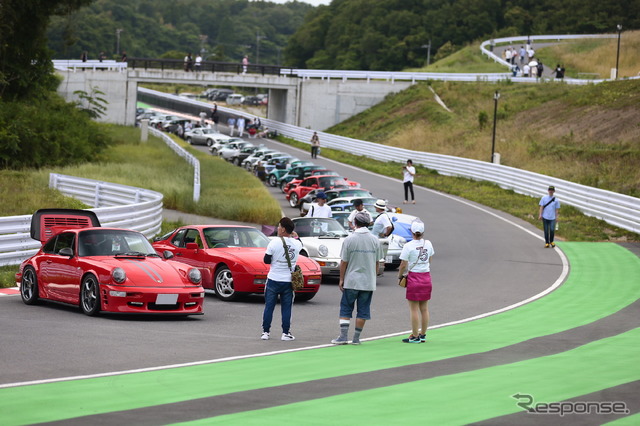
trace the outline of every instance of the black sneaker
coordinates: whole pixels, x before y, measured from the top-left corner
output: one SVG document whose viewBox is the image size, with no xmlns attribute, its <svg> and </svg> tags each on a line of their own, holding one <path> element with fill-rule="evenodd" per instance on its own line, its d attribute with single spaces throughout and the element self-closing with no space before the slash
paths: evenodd
<svg viewBox="0 0 640 426">
<path fill-rule="evenodd" d="M 426 334 L 419 334 L 420 341 L 424 343 L 425 341 L 426 343 Z"/>
<path fill-rule="evenodd" d="M 421 339 L 418 337 L 411 335 L 409 337 L 402 340 L 402 342 L 407 343 L 421 343 Z"/>
</svg>

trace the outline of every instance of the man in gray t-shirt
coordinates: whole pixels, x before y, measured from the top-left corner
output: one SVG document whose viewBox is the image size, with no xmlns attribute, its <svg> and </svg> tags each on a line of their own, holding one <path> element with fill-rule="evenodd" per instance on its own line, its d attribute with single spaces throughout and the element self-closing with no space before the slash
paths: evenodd
<svg viewBox="0 0 640 426">
<path fill-rule="evenodd" d="M 376 288 L 376 281 L 378 262 L 383 256 L 381 245 L 378 238 L 369 232 L 368 227 L 370 218 L 365 212 L 358 212 L 354 218 L 356 228 L 352 235 L 346 238 L 343 244 L 341 253 L 340 276 L 339 287 L 342 292 L 342 296 L 340 304 L 340 336 L 332 340 L 333 344 L 348 344 L 348 331 L 354 308 L 357 303 L 357 312 L 355 326 L 355 331 L 352 344 L 360 344 L 360 336 L 366 320 L 370 319 L 370 308 L 373 292 Z"/>
</svg>

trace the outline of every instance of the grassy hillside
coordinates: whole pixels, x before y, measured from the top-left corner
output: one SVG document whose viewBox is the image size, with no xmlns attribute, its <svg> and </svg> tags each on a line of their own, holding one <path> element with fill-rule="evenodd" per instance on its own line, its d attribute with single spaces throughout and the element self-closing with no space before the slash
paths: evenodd
<svg viewBox="0 0 640 426">
<path fill-rule="evenodd" d="M 580 73 L 594 73 L 600 78 L 610 78 L 612 68 L 615 68 L 617 49 L 617 38 L 612 39 L 600 39 L 568 41 L 540 49 L 536 55 L 546 64 L 553 66 L 557 64 L 563 64 L 566 69 L 566 73 L 568 77 L 578 78 Z M 640 31 L 630 31 L 621 33 L 619 65 L 619 78 L 636 76 L 640 74 L 640 61 L 637 56 L 640 49 Z"/>
<path fill-rule="evenodd" d="M 491 152 L 493 113 L 494 105 L 493 94 L 497 89 L 501 94 L 498 105 L 496 140 L 496 151 L 501 154 L 503 164 L 621 193 L 640 197 L 640 108 L 640 81 L 628 80 L 580 87 L 557 83 L 535 84 L 512 84 L 432 82 L 431 86 L 452 112 L 448 112 L 437 103 L 427 83 L 418 84 L 400 93 L 389 96 L 380 104 L 329 129 L 332 133 L 404 148 L 489 161 Z"/>
</svg>

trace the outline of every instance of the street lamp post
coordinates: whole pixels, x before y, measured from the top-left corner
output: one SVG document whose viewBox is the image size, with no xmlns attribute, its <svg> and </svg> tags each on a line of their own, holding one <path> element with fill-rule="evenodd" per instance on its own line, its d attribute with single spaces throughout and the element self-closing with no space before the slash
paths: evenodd
<svg viewBox="0 0 640 426">
<path fill-rule="evenodd" d="M 421 48 L 423 48 L 427 49 L 427 68 L 430 64 L 430 55 L 431 45 L 431 41 L 430 39 L 428 44 L 421 45 Z"/>
<path fill-rule="evenodd" d="M 617 28 L 618 34 L 617 50 L 616 61 L 616 69 L 615 78 L 617 81 L 619 73 L 619 72 L 618 68 L 619 64 L 620 44 L 622 25 L 618 24 L 616 28 Z"/>
<path fill-rule="evenodd" d="M 118 54 L 118 56 L 121 52 L 120 51 L 120 33 L 124 30 L 122 29 L 116 29 L 117 44 L 116 47 L 116 54 Z"/>
<path fill-rule="evenodd" d="M 490 162 L 494 163 L 495 149 L 495 141 L 496 131 L 497 111 L 498 101 L 500 97 L 500 95 L 499 91 L 496 91 L 493 98 L 494 100 L 494 115 L 493 126 L 492 147 L 491 158 Z"/>
<path fill-rule="evenodd" d="M 261 39 L 266 39 L 266 36 L 263 36 L 259 35 L 259 31 L 257 31 L 256 34 L 256 50 L 257 48 L 256 55 L 256 64 L 259 64 L 260 42 Z"/>
</svg>

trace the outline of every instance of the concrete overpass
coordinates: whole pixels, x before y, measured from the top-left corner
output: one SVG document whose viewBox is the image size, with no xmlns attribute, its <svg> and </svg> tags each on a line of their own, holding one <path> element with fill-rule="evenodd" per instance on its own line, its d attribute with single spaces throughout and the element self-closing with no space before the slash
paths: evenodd
<svg viewBox="0 0 640 426">
<path fill-rule="evenodd" d="M 412 81 L 336 79 L 314 79 L 288 75 L 276 74 L 247 73 L 210 71 L 186 72 L 181 69 L 133 68 L 124 63 L 108 62 L 53 61 L 57 72 L 64 80 L 57 91 L 70 102 L 78 99 L 74 92 L 80 90 L 90 93 L 96 89 L 104 93 L 103 97 L 108 101 L 108 110 L 102 121 L 128 125 L 134 124 L 138 84 L 144 83 L 174 83 L 217 87 L 256 88 L 268 91 L 269 99 L 267 118 L 284 123 L 312 129 L 324 130 L 381 102 L 387 94 L 401 91 L 412 85 Z"/>
</svg>

